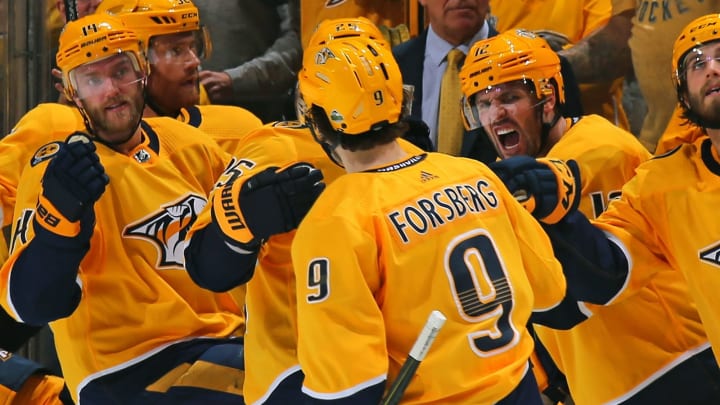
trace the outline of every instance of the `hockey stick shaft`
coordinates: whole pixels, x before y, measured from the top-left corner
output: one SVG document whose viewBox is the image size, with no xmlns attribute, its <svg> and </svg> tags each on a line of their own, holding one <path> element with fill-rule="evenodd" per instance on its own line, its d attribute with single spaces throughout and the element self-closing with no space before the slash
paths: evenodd
<svg viewBox="0 0 720 405">
<path fill-rule="evenodd" d="M 78 19 L 78 15 L 77 2 L 76 0 L 63 0 L 65 11 L 66 20 L 67 22 L 74 21 Z"/>
<path fill-rule="evenodd" d="M 395 405 L 399 403 L 414 375 L 420 363 L 425 357 L 434 341 L 437 334 L 444 324 L 447 318 L 440 312 L 434 309 L 430 314 L 426 323 L 414 344 L 407 358 L 403 364 L 396 378 L 387 392 L 387 394 L 381 401 L 381 405 Z"/>
</svg>

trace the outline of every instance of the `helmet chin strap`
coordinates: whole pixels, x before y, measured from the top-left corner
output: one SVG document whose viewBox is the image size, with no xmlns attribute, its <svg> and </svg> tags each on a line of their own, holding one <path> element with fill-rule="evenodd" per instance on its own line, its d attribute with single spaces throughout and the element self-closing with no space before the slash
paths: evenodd
<svg viewBox="0 0 720 405">
<path fill-rule="evenodd" d="M 547 123 L 542 120 L 542 109 L 536 107 L 540 107 L 548 101 L 548 98 L 544 98 L 533 107 L 537 108 L 538 115 L 541 122 L 540 145 L 540 151 L 543 151 L 547 145 L 551 129 L 557 124 L 562 115 L 554 111 L 554 115 L 550 123 Z"/>
</svg>

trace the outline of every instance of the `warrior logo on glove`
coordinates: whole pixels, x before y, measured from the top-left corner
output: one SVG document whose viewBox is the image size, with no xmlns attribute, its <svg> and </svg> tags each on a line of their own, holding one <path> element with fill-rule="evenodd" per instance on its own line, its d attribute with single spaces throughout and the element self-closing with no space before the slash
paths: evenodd
<svg viewBox="0 0 720 405">
<path fill-rule="evenodd" d="M 488 166 L 497 174 L 516 199 L 523 205 L 526 210 L 543 223 L 552 224 L 559 222 L 570 211 L 576 209 L 579 203 L 581 185 L 578 164 L 574 160 L 563 161 L 558 159 L 542 158 L 535 159 L 527 156 L 515 156 L 504 160 L 492 163 Z"/>
<path fill-rule="evenodd" d="M 233 163 L 225 173 L 229 178 L 221 187 L 220 192 L 213 197 L 212 208 L 213 221 L 217 224 L 229 244 L 245 249 L 257 244 L 273 235 L 288 232 L 296 228 L 324 188 L 323 177 L 321 172 L 308 163 L 296 163 L 286 168 L 268 167 L 245 179 L 241 178 L 244 169 L 253 169 L 256 163 L 243 160 Z"/>
</svg>

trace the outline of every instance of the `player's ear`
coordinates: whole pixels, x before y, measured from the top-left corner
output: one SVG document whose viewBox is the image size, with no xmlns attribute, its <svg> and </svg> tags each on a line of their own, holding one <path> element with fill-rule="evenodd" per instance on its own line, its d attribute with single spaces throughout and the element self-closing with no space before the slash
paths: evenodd
<svg viewBox="0 0 720 405">
<path fill-rule="evenodd" d="M 557 106 L 557 100 L 554 91 L 552 93 L 548 92 L 544 97 L 542 101 L 542 119 L 544 123 L 549 123 L 554 121 L 557 114 L 560 114 L 559 109 Z"/>
<path fill-rule="evenodd" d="M 548 86 L 548 91 L 544 95 L 543 113 L 547 114 L 552 114 L 556 110 L 557 102 L 556 91 L 553 85 Z"/>
</svg>

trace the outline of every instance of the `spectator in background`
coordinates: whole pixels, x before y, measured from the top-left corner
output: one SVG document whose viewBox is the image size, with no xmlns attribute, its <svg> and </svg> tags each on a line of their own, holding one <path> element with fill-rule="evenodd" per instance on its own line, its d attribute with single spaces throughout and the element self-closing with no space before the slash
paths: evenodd
<svg viewBox="0 0 720 405">
<path fill-rule="evenodd" d="M 681 142 L 692 142 L 699 133 L 696 126 L 683 127 L 684 121 L 681 116 L 672 82 L 667 79 L 668 71 L 667 66 L 671 65 L 673 43 L 683 28 L 695 18 L 720 11 L 720 0 L 708 0 L 678 1 L 671 7 L 664 7 L 656 2 L 625 0 L 612 0 L 612 16 L 606 26 L 585 38 L 574 46 L 560 52 L 573 64 L 579 81 L 584 83 L 596 80 L 608 80 L 627 73 L 631 65 L 648 109 L 638 138 L 652 153 L 660 154 L 676 146 Z"/>
<path fill-rule="evenodd" d="M 438 143 L 443 134 L 438 132 L 441 89 L 442 79 L 448 65 L 448 56 L 455 48 L 466 54 L 472 44 L 477 41 L 498 34 L 485 20 L 488 10 L 488 0 L 477 0 L 467 1 L 461 8 L 457 3 L 434 0 L 419 0 L 425 9 L 425 14 L 430 22 L 429 27 L 418 36 L 393 48 L 393 54 L 401 70 L 404 84 L 414 85 L 414 97 L 411 114 L 414 118 L 423 120 L 430 127 L 430 137 L 436 150 L 457 155 L 473 157 L 486 163 L 495 160 L 496 156 L 495 150 L 485 134 L 480 131 L 463 132 L 460 145 L 452 150 L 438 148 Z M 458 82 L 457 116 L 459 121 L 461 117 L 459 106 L 460 91 Z"/>
<path fill-rule="evenodd" d="M 418 21 L 417 8 L 414 4 L 415 0 L 357 0 L 335 1 L 305 0 L 289 0 L 300 3 L 300 31 L 303 48 L 308 47 L 308 42 L 316 27 L 321 21 L 329 19 L 363 17 L 367 18 L 380 29 L 388 42 L 392 46 L 407 41 L 413 32 L 417 32 L 421 21 Z"/>
<path fill-rule="evenodd" d="M 291 94 L 295 86 L 297 73 L 301 65 L 302 48 L 299 36 L 299 8 L 297 3 L 280 0 L 256 0 L 228 1 L 195 0 L 195 4 L 202 16 L 204 24 L 208 27 L 215 50 L 210 58 L 203 62 L 200 79 L 208 94 L 211 102 L 215 104 L 231 104 L 241 106 L 251 111 L 264 122 L 292 118 L 294 111 Z"/>
<path fill-rule="evenodd" d="M 46 5 L 47 13 L 46 26 L 51 37 L 50 39 L 52 43 L 56 44 L 63 26 L 66 22 L 66 15 L 65 4 L 63 0 L 47 0 Z M 102 0 L 76 0 L 78 17 L 82 17 L 94 13 Z"/>
</svg>

